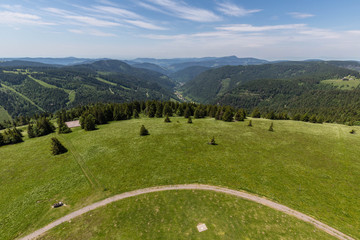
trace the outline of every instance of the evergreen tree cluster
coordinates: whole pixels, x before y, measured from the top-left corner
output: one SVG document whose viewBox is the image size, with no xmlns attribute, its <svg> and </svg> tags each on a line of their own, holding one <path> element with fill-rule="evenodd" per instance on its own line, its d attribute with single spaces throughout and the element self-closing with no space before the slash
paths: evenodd
<svg viewBox="0 0 360 240">
<path fill-rule="evenodd" d="M 168 101 L 165 102 L 153 100 L 151 101 L 142 102 L 137 101 L 129 103 L 106 103 L 108 104 L 101 103 L 82 106 L 65 111 L 63 111 L 56 113 L 56 117 L 62 116 L 63 121 L 70 121 L 79 118 L 83 128 L 85 129 L 85 121 L 88 115 L 92 115 L 95 119 L 95 124 L 98 125 L 105 124 L 110 121 L 114 121 L 127 120 L 133 118 L 138 118 L 142 115 L 152 118 L 159 118 L 177 116 L 182 116 L 186 118 L 192 117 L 195 118 L 214 117 L 218 120 L 233 121 L 235 116 L 237 121 L 243 121 L 246 117 L 246 111 L 243 109 L 236 109 L 229 106 L 205 105 L 193 103 L 183 103 Z"/>
<path fill-rule="evenodd" d="M 10 129 L 6 129 L 3 133 L 0 133 L 0 146 L 14 144 L 18 143 L 23 142 L 22 136 L 23 137 L 22 133 L 18 129 L 14 127 L 15 128 Z"/>
<path fill-rule="evenodd" d="M 36 120 L 36 124 L 34 125 L 30 123 L 28 126 L 27 130 L 29 138 L 44 136 L 54 132 L 56 128 L 55 127 L 50 121 L 47 117 L 43 116 Z"/>
<path fill-rule="evenodd" d="M 64 134 L 72 132 L 70 128 L 65 124 L 66 119 L 67 119 L 66 115 L 66 111 L 64 110 L 60 111 L 59 111 L 56 116 L 57 116 L 58 129 L 58 133 L 60 134 Z"/>
</svg>

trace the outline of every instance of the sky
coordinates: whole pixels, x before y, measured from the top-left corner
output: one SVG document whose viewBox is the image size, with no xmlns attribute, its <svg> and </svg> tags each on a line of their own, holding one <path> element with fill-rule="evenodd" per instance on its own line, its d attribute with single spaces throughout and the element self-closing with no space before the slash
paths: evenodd
<svg viewBox="0 0 360 240">
<path fill-rule="evenodd" d="M 140 57 L 165 58 L 200 57 L 215 57 L 235 55 L 239 57 L 253 57 L 270 60 L 294 60 L 319 59 L 360 60 L 360 0 L 191 0 L 57 0 L 0 0 L 0 58 L 11 57 L 70 57 L 132 59 Z"/>
</svg>

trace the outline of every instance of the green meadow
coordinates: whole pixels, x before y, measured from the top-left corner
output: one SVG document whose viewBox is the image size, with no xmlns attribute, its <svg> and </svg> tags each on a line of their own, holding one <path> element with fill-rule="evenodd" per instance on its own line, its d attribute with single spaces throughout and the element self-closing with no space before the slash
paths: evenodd
<svg viewBox="0 0 360 240">
<path fill-rule="evenodd" d="M 58 226 L 39 238 L 43 240 L 70 239 L 74 240 L 91 239 L 127 239 L 131 240 L 138 239 L 202 239 L 206 240 L 213 239 L 335 239 L 310 225 L 266 207 L 231 196 L 211 192 L 183 190 L 148 194 L 123 200 L 97 210 Z M 205 223 L 208 230 L 199 233 L 196 226 L 200 223 Z"/>
<path fill-rule="evenodd" d="M 268 131 L 271 121 L 263 119 L 252 119 L 253 127 L 247 127 L 248 121 L 227 123 L 209 118 L 193 120 L 193 124 L 187 124 L 187 119 L 173 117 L 171 123 L 164 123 L 163 119 L 144 118 L 115 122 L 99 126 L 97 131 L 88 132 L 76 127 L 71 134 L 57 136 L 69 150 L 67 154 L 52 156 L 50 152 L 50 138 L 57 134 L 33 139 L 25 139 L 24 143 L 0 148 L 0 236 L 4 239 L 11 239 L 28 234 L 58 218 L 94 202 L 119 193 L 159 185 L 198 183 L 220 186 L 251 192 L 288 206 L 311 216 L 355 238 L 360 238 L 360 206 L 359 201 L 360 183 L 359 134 L 348 133 L 353 129 L 360 133 L 360 128 L 333 124 L 315 124 L 292 121 L 274 121 L 274 132 Z M 241 232 L 245 238 L 321 239 L 330 237 L 297 220 L 265 207 L 226 195 L 205 192 L 178 191 L 179 198 L 172 192 L 145 195 L 120 201 L 75 219 L 74 223 L 60 225 L 48 233 L 50 239 L 76 239 L 71 236 L 89 236 L 93 239 L 104 237 L 132 239 L 154 239 L 174 233 L 188 233 L 191 239 L 201 239 L 193 225 L 199 221 L 206 221 L 211 228 L 203 234 L 209 238 L 222 239 L 219 234 L 223 232 L 228 239 Z M 150 136 L 140 137 L 139 130 L 143 123 L 149 131 Z M 67 206 L 52 210 L 51 204 L 62 200 Z M 160 211 L 159 218 L 153 216 L 159 204 L 165 211 Z M 214 146 L 207 144 L 213 136 L 218 144 Z M 108 229 L 115 224 L 125 231 Z M 146 214 L 136 213 L 137 209 L 144 209 Z M 228 215 L 234 216 L 237 220 L 229 221 Z M 173 215 L 176 223 L 169 225 Z M 289 228 L 293 231 L 283 231 L 282 227 Z M 138 223 L 152 226 L 134 226 Z M 85 221 L 87 228 L 80 228 Z M 159 223 L 162 219 L 166 221 L 164 225 Z M 97 225 L 96 219 L 103 219 Z M 181 207 L 188 210 L 181 212 Z M 279 224 L 275 219 L 282 219 Z"/>
<path fill-rule="evenodd" d="M 334 79 L 324 80 L 320 82 L 323 84 L 329 84 L 342 90 L 352 90 L 357 88 L 360 84 L 360 79 L 359 79 L 355 77 L 349 76 L 347 81 L 345 81 L 342 79 Z"/>
<path fill-rule="evenodd" d="M 0 107 L 0 122 L 6 121 L 8 120 L 12 120 L 12 119 L 8 112 L 1 106 Z"/>
</svg>

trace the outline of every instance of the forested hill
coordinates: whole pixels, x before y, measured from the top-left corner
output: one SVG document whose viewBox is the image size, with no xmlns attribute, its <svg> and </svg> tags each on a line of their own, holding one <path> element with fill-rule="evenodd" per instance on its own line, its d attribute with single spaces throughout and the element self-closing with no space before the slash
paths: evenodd
<svg viewBox="0 0 360 240">
<path fill-rule="evenodd" d="M 100 60 L 102 61 L 97 61 L 90 64 L 85 64 L 79 65 L 72 67 L 67 68 L 81 68 L 93 70 L 98 72 L 117 73 L 135 77 L 144 81 L 151 83 L 159 84 L 163 88 L 171 89 L 175 87 L 175 83 L 167 76 L 158 72 L 147 69 L 133 67 L 126 63 L 118 60 Z"/>
<path fill-rule="evenodd" d="M 192 80 L 186 83 L 182 88 L 183 94 L 188 97 L 196 101 L 204 103 L 213 103 L 217 99 L 225 95 L 230 91 L 250 81 L 262 79 L 281 79 L 288 80 L 300 78 L 307 79 L 313 79 L 322 80 L 334 78 L 341 78 L 345 76 L 352 75 L 358 76 L 358 72 L 352 70 L 337 66 L 328 62 L 281 62 L 281 63 L 258 65 L 242 66 L 227 66 L 209 70 L 200 74 Z"/>
<path fill-rule="evenodd" d="M 24 67 L 18 66 L 0 67 L 0 108 L 3 107 L 6 112 L 13 117 L 21 115 L 31 115 L 35 113 L 48 112 L 54 112 L 63 108 L 72 107 L 81 104 L 100 102 L 121 102 L 137 100 L 147 100 L 151 99 L 164 100 L 176 99 L 173 90 L 175 83 L 166 76 L 160 73 L 152 71 L 146 69 L 134 68 L 123 62 L 114 60 L 102 60 L 90 64 L 86 64 L 64 67 L 56 67 L 49 65 L 32 65 Z"/>
</svg>

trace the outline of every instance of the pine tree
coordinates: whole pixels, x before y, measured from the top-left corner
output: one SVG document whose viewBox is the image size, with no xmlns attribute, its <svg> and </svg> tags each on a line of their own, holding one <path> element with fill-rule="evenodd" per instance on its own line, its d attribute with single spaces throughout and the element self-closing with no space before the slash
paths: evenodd
<svg viewBox="0 0 360 240">
<path fill-rule="evenodd" d="M 72 132 L 72 130 L 65 124 L 66 123 L 62 121 L 59 123 L 58 132 L 60 134 L 64 134 Z"/>
<path fill-rule="evenodd" d="M 163 115 L 166 116 L 166 115 L 170 117 L 173 116 L 173 110 L 169 103 L 166 103 L 164 106 L 163 111 Z"/>
<path fill-rule="evenodd" d="M 211 145 L 217 145 L 215 141 L 214 135 L 209 143 Z"/>
<path fill-rule="evenodd" d="M 142 125 L 140 129 L 140 136 L 144 136 L 149 135 L 149 133 L 147 129 L 146 129 L 144 125 Z"/>
<path fill-rule="evenodd" d="M 306 113 L 301 117 L 301 121 L 308 122 L 309 121 L 309 117 L 308 113 Z"/>
<path fill-rule="evenodd" d="M 154 102 L 152 102 L 148 105 L 147 110 L 148 117 L 153 118 L 155 116 L 156 112 L 156 106 Z"/>
<path fill-rule="evenodd" d="M 167 114 L 164 120 L 164 122 L 168 123 L 172 122 L 171 121 L 168 115 Z"/>
<path fill-rule="evenodd" d="M 222 120 L 227 122 L 231 122 L 233 121 L 233 117 L 234 115 L 230 107 L 227 107 L 222 117 Z"/>
<path fill-rule="evenodd" d="M 253 112 L 252 113 L 252 117 L 255 118 L 260 118 L 261 116 L 260 112 L 258 108 L 255 108 Z"/>
<path fill-rule="evenodd" d="M 192 119 L 193 118 L 189 117 L 187 123 L 192 124 Z"/>
<path fill-rule="evenodd" d="M 185 118 L 189 118 L 191 115 L 191 109 L 190 111 L 189 107 L 186 107 L 185 111 L 184 112 L 184 116 Z"/>
<path fill-rule="evenodd" d="M 315 114 L 314 114 L 309 118 L 309 122 L 313 123 L 317 123 L 317 118 Z"/>
<path fill-rule="evenodd" d="M 156 110 L 155 117 L 157 118 L 161 118 L 163 115 L 163 107 L 161 103 L 162 102 L 158 102 L 156 105 Z"/>
<path fill-rule="evenodd" d="M 57 138 L 54 137 L 50 139 L 52 140 L 51 144 L 51 150 L 53 155 L 57 155 L 65 153 L 68 151 L 61 143 Z"/>
<path fill-rule="evenodd" d="M 324 117 L 321 115 L 322 116 L 318 116 L 317 119 L 317 123 L 321 123 L 321 125 L 324 121 Z"/>
<path fill-rule="evenodd" d="M 82 128 L 86 131 L 91 131 L 96 129 L 96 125 L 95 121 L 96 121 L 95 117 L 91 114 L 88 114 L 88 115 L 82 118 L 82 121 L 80 121 Z"/>
<path fill-rule="evenodd" d="M 275 113 L 272 111 L 268 113 L 266 117 L 268 119 L 272 119 L 272 120 L 276 119 Z"/>
<path fill-rule="evenodd" d="M 36 136 L 35 130 L 32 124 L 30 123 L 28 126 L 27 131 L 29 139 L 30 138 L 35 138 Z"/>
<path fill-rule="evenodd" d="M 134 109 L 133 114 L 133 116 L 135 119 L 139 118 L 139 114 L 137 110 L 135 109 Z"/>
<path fill-rule="evenodd" d="M 235 120 L 238 121 L 244 121 L 245 119 L 245 114 L 243 109 L 239 109 L 236 113 L 235 116 Z"/>
<path fill-rule="evenodd" d="M 273 123 L 271 123 L 269 129 L 267 130 L 271 131 L 275 131 L 273 129 Z"/>
<path fill-rule="evenodd" d="M 196 119 L 200 118 L 200 112 L 199 108 L 196 108 L 194 112 L 194 118 Z"/>
<path fill-rule="evenodd" d="M 223 112 L 221 107 L 219 107 L 215 114 L 215 119 L 218 120 L 222 119 Z"/>
<path fill-rule="evenodd" d="M 254 126 L 252 124 L 252 120 L 250 120 L 248 124 L 249 128 L 250 127 Z"/>
<path fill-rule="evenodd" d="M 301 114 L 298 113 L 294 115 L 292 119 L 296 121 L 300 121 L 301 119 Z"/>
<path fill-rule="evenodd" d="M 0 134 L 0 146 L 2 146 L 6 143 L 4 143 L 4 138 L 1 132 Z"/>
</svg>

